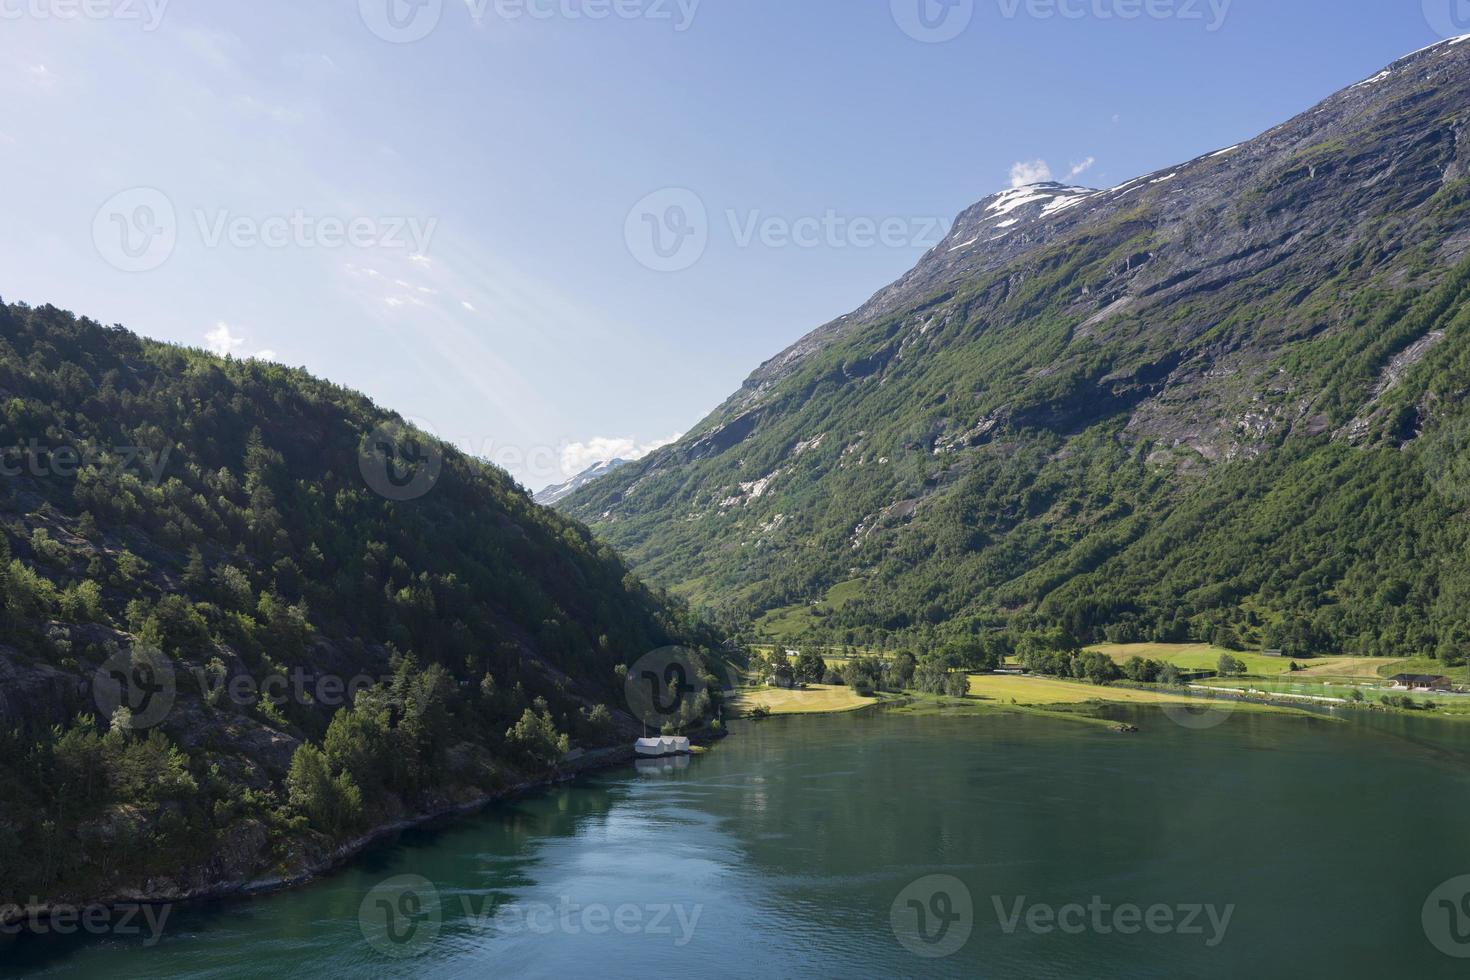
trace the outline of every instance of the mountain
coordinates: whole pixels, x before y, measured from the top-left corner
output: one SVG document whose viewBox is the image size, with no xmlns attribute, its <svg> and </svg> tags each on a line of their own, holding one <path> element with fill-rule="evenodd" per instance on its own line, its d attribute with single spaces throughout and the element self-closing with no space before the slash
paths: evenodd
<svg viewBox="0 0 1470 980">
<path fill-rule="evenodd" d="M 0 763 L 0 910 L 36 897 L 82 901 L 116 894 L 168 898 L 311 869 L 372 829 L 495 794 L 553 773 L 567 751 L 624 743 L 642 728 L 624 711 L 624 665 L 673 643 L 707 647 L 715 641 L 675 603 L 643 586 L 585 527 L 537 505 L 506 474 L 413 431 L 357 393 L 270 362 L 229 360 L 140 338 L 49 307 L 0 304 Z"/>
<path fill-rule="evenodd" d="M 1257 138 L 1103 190 L 1040 183 L 990 196 L 961 214 L 948 238 L 858 310 L 816 330 L 767 363 L 684 439 L 578 491 L 562 502 L 655 582 L 756 620 L 759 632 L 862 642 L 1060 628 L 1076 640 L 1200 640 L 1279 647 L 1295 655 L 1329 652 L 1463 655 L 1467 646 L 1470 360 L 1470 45 L 1464 37 L 1414 53 Z"/>
<path fill-rule="evenodd" d="M 548 486 L 534 495 L 535 502 L 545 506 L 553 506 L 561 501 L 577 490 L 597 479 L 611 473 L 627 464 L 628 460 L 617 458 L 596 463 L 571 479 L 565 482 Z"/>
</svg>

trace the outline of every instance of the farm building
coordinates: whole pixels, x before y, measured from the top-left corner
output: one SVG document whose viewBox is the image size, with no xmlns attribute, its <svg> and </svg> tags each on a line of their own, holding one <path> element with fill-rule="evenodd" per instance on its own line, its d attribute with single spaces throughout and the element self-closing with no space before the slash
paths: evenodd
<svg viewBox="0 0 1470 980">
<path fill-rule="evenodd" d="M 1395 690 L 1428 691 L 1451 691 L 1452 683 L 1448 677 L 1434 675 L 1422 675 L 1400 674 L 1390 678 Z"/>
</svg>

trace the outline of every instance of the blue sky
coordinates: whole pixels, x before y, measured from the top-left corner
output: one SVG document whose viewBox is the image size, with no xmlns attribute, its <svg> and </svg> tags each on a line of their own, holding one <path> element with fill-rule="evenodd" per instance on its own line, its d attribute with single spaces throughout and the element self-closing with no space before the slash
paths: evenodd
<svg viewBox="0 0 1470 980">
<path fill-rule="evenodd" d="M 1009 185 L 1013 169 L 1104 187 L 1255 135 L 1412 50 L 1470 27 L 1467 0 L 1290 0 L 401 0 L 0 0 L 1 294 L 6 300 L 56 304 L 155 338 L 280 360 L 361 390 L 538 488 L 611 452 L 632 452 L 689 429 L 763 361 L 811 329 L 849 310 L 911 266 L 963 207 Z"/>
</svg>

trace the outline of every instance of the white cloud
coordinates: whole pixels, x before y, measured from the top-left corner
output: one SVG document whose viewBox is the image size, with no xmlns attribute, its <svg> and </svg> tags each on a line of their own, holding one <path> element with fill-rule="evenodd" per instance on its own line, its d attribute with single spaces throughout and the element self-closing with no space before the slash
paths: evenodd
<svg viewBox="0 0 1470 980">
<path fill-rule="evenodd" d="M 236 335 L 228 324 L 222 321 L 217 323 L 216 327 L 205 335 L 206 348 L 220 357 L 235 355 L 245 344 L 244 338 Z M 249 356 L 251 359 L 274 361 L 279 361 L 277 353 L 271 349 L 263 349 Z"/>
<path fill-rule="evenodd" d="M 233 334 L 230 327 L 225 322 L 219 322 L 215 329 L 205 335 L 207 349 L 219 356 L 224 357 L 232 354 L 244 344 L 244 340 Z"/>
<path fill-rule="evenodd" d="M 467 301 L 462 301 L 461 305 L 462 305 L 464 309 L 470 312 L 477 312 L 475 306 L 471 303 Z"/>
<path fill-rule="evenodd" d="M 561 457 L 563 475 L 568 478 L 578 475 L 595 464 L 612 459 L 637 460 L 658 449 L 673 443 L 683 436 L 681 432 L 666 439 L 640 444 L 636 440 L 629 438 L 595 437 L 585 442 L 570 443 L 563 447 Z"/>
<path fill-rule="evenodd" d="M 35 88 L 50 89 L 55 83 L 58 77 L 43 64 L 36 64 L 29 67 L 28 74 L 31 83 Z"/>
<path fill-rule="evenodd" d="M 1013 164 L 1010 171 L 1010 178 L 1011 186 L 1015 188 L 1051 180 L 1053 176 L 1051 169 L 1045 160 L 1038 159 L 1033 161 L 1019 161 Z"/>
<path fill-rule="evenodd" d="M 1096 159 L 1092 156 L 1088 156 L 1082 161 L 1073 165 L 1069 173 L 1070 178 L 1076 178 L 1094 166 Z"/>
</svg>

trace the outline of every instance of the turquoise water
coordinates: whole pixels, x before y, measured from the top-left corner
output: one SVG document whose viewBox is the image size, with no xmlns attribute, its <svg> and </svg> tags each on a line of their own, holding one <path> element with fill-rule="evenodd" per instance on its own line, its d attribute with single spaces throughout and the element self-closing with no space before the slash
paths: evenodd
<svg viewBox="0 0 1470 980">
<path fill-rule="evenodd" d="M 1442 883 L 1470 873 L 1470 743 L 1460 727 L 1393 718 L 1369 725 L 1240 712 L 1210 730 L 1182 727 L 1153 710 L 1129 714 L 1144 731 L 1127 737 L 1088 725 L 1028 717 L 861 714 L 745 724 L 711 752 L 681 765 L 607 771 L 437 830 L 410 833 L 302 891 L 171 912 L 157 944 L 143 936 L 31 940 L 0 947 L 1 973 L 49 977 L 652 976 L 968 976 L 1007 977 L 1464 976 L 1470 962 L 1441 953 L 1434 940 L 1462 953 L 1453 924 L 1470 932 L 1470 915 L 1430 897 Z"/>
</svg>

